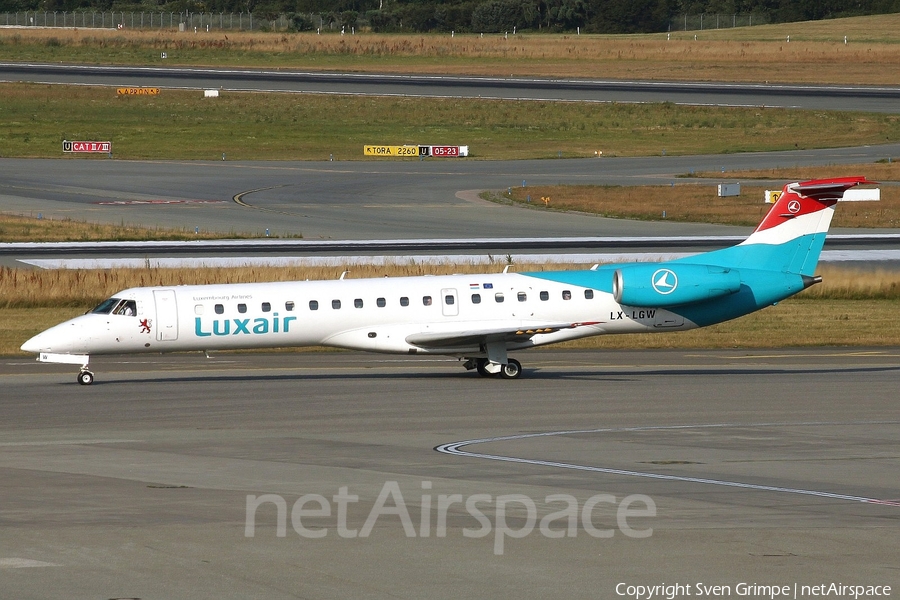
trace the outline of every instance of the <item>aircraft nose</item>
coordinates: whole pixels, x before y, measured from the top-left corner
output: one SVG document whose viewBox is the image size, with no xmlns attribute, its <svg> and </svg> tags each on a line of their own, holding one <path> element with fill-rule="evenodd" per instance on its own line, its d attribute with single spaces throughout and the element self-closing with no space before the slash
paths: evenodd
<svg viewBox="0 0 900 600">
<path fill-rule="evenodd" d="M 42 332 L 34 336 L 21 345 L 21 351 L 32 353 L 52 352 L 59 353 L 64 353 L 72 351 L 81 328 L 73 326 L 71 321 L 56 326 Z"/>
<path fill-rule="evenodd" d="M 36 335 L 29 339 L 21 346 L 21 350 L 30 353 L 39 353 L 45 351 L 61 351 L 60 344 L 54 343 L 57 336 L 52 334 L 51 330 L 47 330 Z"/>
<path fill-rule="evenodd" d="M 40 340 L 41 334 L 37 334 L 39 335 L 34 336 L 21 345 L 20 349 L 25 352 L 32 353 L 39 353 L 41 344 Z"/>
</svg>

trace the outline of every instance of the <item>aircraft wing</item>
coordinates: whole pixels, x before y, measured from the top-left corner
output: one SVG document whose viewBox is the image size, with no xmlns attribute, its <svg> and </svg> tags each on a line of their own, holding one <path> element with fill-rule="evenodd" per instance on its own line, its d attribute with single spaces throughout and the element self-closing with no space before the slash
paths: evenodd
<svg viewBox="0 0 900 600">
<path fill-rule="evenodd" d="M 526 327 L 503 327 L 456 331 L 434 332 L 426 332 L 411 334 L 405 338 L 406 342 L 422 347 L 435 348 L 454 347 L 476 345 L 494 342 L 521 342 L 526 341 L 537 334 L 553 333 L 562 329 L 570 329 L 582 326 L 597 324 L 593 323 L 557 323 L 531 324 Z"/>
</svg>

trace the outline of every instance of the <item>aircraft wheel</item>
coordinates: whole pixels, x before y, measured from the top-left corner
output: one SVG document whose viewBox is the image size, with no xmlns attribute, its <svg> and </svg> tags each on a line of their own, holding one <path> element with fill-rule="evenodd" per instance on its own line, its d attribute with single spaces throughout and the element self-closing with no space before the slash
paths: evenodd
<svg viewBox="0 0 900 600">
<path fill-rule="evenodd" d="M 508 379 L 515 379 L 519 377 L 522 371 L 521 363 L 514 359 L 509 359 L 507 364 L 503 365 L 500 373 L 503 378 Z"/>
<path fill-rule="evenodd" d="M 490 373 L 486 368 L 489 360 L 482 358 L 476 360 L 476 368 L 479 375 L 486 377 L 491 377 L 495 375 L 494 373 Z"/>
<path fill-rule="evenodd" d="M 93 383 L 94 377 L 93 373 L 87 370 L 84 370 L 78 373 L 77 379 L 78 383 L 82 385 L 89 385 Z"/>
</svg>

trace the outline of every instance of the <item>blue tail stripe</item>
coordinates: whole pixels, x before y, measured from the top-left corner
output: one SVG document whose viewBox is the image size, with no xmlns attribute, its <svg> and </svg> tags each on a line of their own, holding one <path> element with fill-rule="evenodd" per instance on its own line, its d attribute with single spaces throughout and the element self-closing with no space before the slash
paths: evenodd
<svg viewBox="0 0 900 600">
<path fill-rule="evenodd" d="M 816 233 L 801 236 L 783 244 L 751 244 L 735 246 L 695 256 L 678 259 L 671 262 L 693 263 L 697 262 L 741 270 L 746 268 L 761 269 L 781 272 L 798 273 L 810 276 L 814 273 L 826 237 L 826 233 Z"/>
<path fill-rule="evenodd" d="M 653 263 L 663 268 L 668 264 L 699 264 L 738 269 L 743 274 L 747 269 L 779 273 L 789 273 L 813 276 L 825 239 L 824 232 L 802 236 L 783 244 L 758 244 L 740 245 L 666 262 Z M 521 273 L 527 276 L 612 293 L 612 273 L 626 264 L 604 265 L 596 270 L 534 272 Z"/>
</svg>

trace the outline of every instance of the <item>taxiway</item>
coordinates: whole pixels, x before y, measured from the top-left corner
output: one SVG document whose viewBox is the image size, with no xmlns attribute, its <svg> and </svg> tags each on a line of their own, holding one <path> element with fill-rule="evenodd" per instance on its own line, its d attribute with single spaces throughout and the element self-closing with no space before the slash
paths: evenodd
<svg viewBox="0 0 900 600">
<path fill-rule="evenodd" d="M 677 582 L 803 584 L 838 582 L 898 586 L 900 423 L 896 410 L 900 349 L 822 349 L 735 351 L 539 351 L 519 356 L 528 370 L 520 381 L 482 379 L 450 360 L 330 353 L 180 355 L 97 358 L 95 385 L 79 387 L 70 368 L 8 358 L 0 364 L 0 508 L 0 596 L 10 598 L 339 598 L 459 598 L 614 598 L 616 584 Z M 554 495 L 573 497 L 580 511 L 595 498 L 589 525 L 610 537 L 593 537 L 581 518 L 572 533 L 560 538 L 541 532 L 540 521 L 561 508 Z M 626 524 L 647 537 L 629 537 L 618 522 L 617 507 L 628 498 L 650 498 L 656 513 L 634 512 Z M 279 537 L 276 503 L 259 506 L 248 529 L 248 499 L 266 496 L 286 503 L 284 537 Z M 505 535 L 498 555 L 496 530 L 529 531 L 528 499 L 537 511 L 528 536 Z M 440 537 L 439 496 L 457 496 Z M 470 537 L 485 527 L 464 504 L 471 499 L 487 521 L 488 535 Z M 436 452 L 435 447 L 465 441 L 463 456 Z M 389 510 L 400 502 L 409 513 L 409 527 Z M 557 517 L 545 531 L 566 531 L 568 520 Z M 381 496 L 384 511 L 361 536 Z M 342 525 L 338 509 L 342 495 L 348 499 Z M 502 522 L 497 509 L 501 496 L 506 503 Z"/>
</svg>

